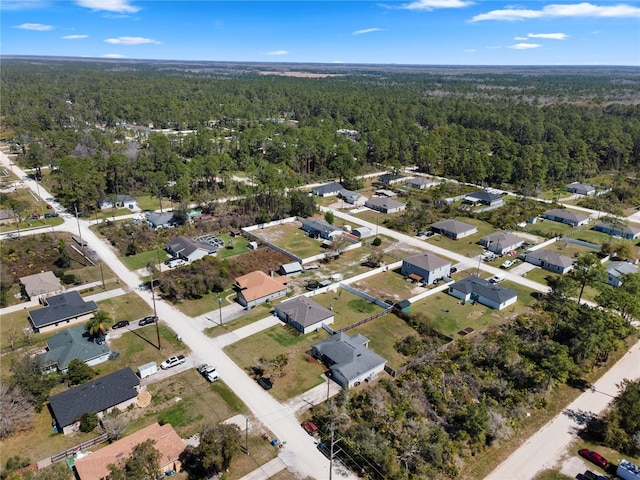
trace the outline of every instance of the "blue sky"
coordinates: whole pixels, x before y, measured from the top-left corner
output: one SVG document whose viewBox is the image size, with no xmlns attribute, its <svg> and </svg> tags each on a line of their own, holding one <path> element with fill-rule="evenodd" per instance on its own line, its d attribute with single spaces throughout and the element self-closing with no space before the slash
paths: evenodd
<svg viewBox="0 0 640 480">
<path fill-rule="evenodd" d="M 6 55 L 42 55 L 146 59 L 284 62 L 469 65 L 640 65 L 640 0 L 516 1 L 456 0 L 376 1 L 315 1 L 293 0 L 285 1 L 143 0 L 0 0 L 1 54 Z"/>
</svg>

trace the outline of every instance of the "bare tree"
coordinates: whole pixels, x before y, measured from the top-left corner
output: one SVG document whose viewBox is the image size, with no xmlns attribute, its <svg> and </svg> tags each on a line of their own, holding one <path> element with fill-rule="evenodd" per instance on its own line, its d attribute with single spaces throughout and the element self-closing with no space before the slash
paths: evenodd
<svg viewBox="0 0 640 480">
<path fill-rule="evenodd" d="M 4 439 L 10 436 L 17 431 L 28 429 L 32 421 L 34 414 L 34 408 L 28 395 L 18 386 L 11 387 L 5 384 L 0 384 L 0 411 L 3 413 L 0 416 L 0 439 Z"/>
<path fill-rule="evenodd" d="M 128 422 L 128 418 L 116 409 L 112 413 L 102 418 L 101 423 L 103 431 L 106 433 L 110 442 L 120 439 L 126 429 Z"/>
</svg>

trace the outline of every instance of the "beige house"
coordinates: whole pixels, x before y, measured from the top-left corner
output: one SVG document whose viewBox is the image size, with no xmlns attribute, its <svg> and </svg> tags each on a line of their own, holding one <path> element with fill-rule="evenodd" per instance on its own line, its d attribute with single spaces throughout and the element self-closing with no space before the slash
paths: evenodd
<svg viewBox="0 0 640 480">
<path fill-rule="evenodd" d="M 47 297 L 53 295 L 61 294 L 64 290 L 64 288 L 58 278 L 51 271 L 47 271 L 19 278 L 25 293 L 28 298 L 31 299 L 38 297 Z"/>
</svg>

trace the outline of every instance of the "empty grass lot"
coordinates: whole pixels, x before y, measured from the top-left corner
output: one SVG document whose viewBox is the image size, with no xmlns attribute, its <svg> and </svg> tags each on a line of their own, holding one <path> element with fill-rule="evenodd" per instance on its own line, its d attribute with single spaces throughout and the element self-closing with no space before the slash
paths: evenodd
<svg viewBox="0 0 640 480">
<path fill-rule="evenodd" d="M 408 336 L 419 336 L 416 331 L 405 322 L 393 314 L 387 314 L 360 326 L 352 330 L 345 332 L 351 336 L 359 333 L 367 337 L 370 341 L 368 348 L 386 359 L 390 367 L 397 369 L 407 363 L 411 358 L 404 355 L 397 351 L 395 347 L 396 343 Z"/>
<path fill-rule="evenodd" d="M 191 317 L 196 317 L 211 312 L 217 322 L 218 316 L 218 312 L 216 312 L 220 305 L 218 299 L 219 294 L 222 301 L 221 306 L 223 307 L 233 302 L 236 297 L 236 292 L 231 288 L 219 293 L 209 292 L 198 299 L 186 299 L 173 304 L 175 307 L 185 314 Z"/>
<path fill-rule="evenodd" d="M 306 234 L 300 227 L 300 222 L 291 222 L 263 229 L 254 230 L 252 233 L 261 238 L 263 238 L 267 241 L 274 244 L 301 258 L 305 258 L 322 253 L 321 244 L 323 240 L 310 238 Z"/>
<path fill-rule="evenodd" d="M 264 304 L 255 307 L 249 312 L 229 322 L 225 323 L 221 326 L 217 325 L 205 329 L 204 333 L 208 336 L 214 338 L 230 332 L 272 315 L 273 307 L 269 304 Z"/>
<path fill-rule="evenodd" d="M 227 258 L 232 256 L 247 252 L 248 248 L 249 240 L 243 237 L 232 237 L 226 234 L 216 234 L 216 237 L 223 241 L 226 246 L 218 250 L 216 256 L 221 259 Z M 233 248 L 227 248 L 231 241 Z"/>
<path fill-rule="evenodd" d="M 335 315 L 335 322 L 331 328 L 338 329 L 348 326 L 383 310 L 383 308 L 369 302 L 345 290 L 339 289 L 335 292 L 329 292 L 313 296 L 312 300 L 321 305 L 332 310 Z"/>
<path fill-rule="evenodd" d="M 472 235 L 456 240 L 440 235 L 431 237 L 430 242 L 438 246 L 468 257 L 473 257 L 479 255 L 485 248 L 477 243 L 481 238 L 490 234 L 497 230 L 487 223 L 477 219 L 463 217 L 457 216 L 455 220 L 478 227 L 478 232 Z"/>
<path fill-rule="evenodd" d="M 150 250 L 131 256 L 120 256 L 120 261 L 126 265 L 130 270 L 134 271 L 148 266 L 149 262 L 153 262 L 155 264 L 160 264 L 170 257 L 164 249 L 159 248 L 157 249 Z"/>
</svg>

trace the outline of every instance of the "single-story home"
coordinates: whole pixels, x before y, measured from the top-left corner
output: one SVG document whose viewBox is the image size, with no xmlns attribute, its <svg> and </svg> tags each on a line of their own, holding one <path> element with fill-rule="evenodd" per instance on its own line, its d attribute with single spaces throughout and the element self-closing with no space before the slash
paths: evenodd
<svg viewBox="0 0 640 480">
<path fill-rule="evenodd" d="M 37 310 L 33 310 L 28 313 L 29 319 L 33 327 L 36 332 L 43 332 L 55 329 L 63 325 L 80 323 L 89 320 L 98 308 L 97 304 L 93 301 L 85 302 L 77 291 L 71 291 L 45 298 L 43 308 Z"/>
<path fill-rule="evenodd" d="M 481 238 L 479 243 L 487 249 L 499 255 L 515 250 L 521 246 L 524 242 L 523 238 L 504 232 L 496 232 Z"/>
<path fill-rule="evenodd" d="M 375 191 L 375 195 L 393 198 L 398 196 L 397 193 L 391 190 L 385 189 L 379 189 Z"/>
<path fill-rule="evenodd" d="M 358 385 L 363 381 L 370 381 L 379 373 L 383 371 L 387 360 L 367 348 L 370 340 L 358 333 L 352 337 L 343 332 L 339 332 L 324 340 L 312 346 L 312 356 L 320 360 L 329 367 L 331 379 L 346 389 Z"/>
<path fill-rule="evenodd" d="M 338 195 L 343 189 L 342 185 L 337 182 L 331 182 L 312 188 L 312 191 L 314 195 L 323 197 L 334 196 Z"/>
<path fill-rule="evenodd" d="M 628 239 L 635 239 L 640 238 L 640 228 L 638 228 L 627 225 L 620 224 L 616 225 L 610 222 L 600 222 L 593 227 L 594 230 L 611 235 L 620 237 Z"/>
<path fill-rule="evenodd" d="M 419 189 L 425 189 L 433 186 L 437 186 L 439 183 L 424 177 L 419 176 L 417 177 L 410 178 L 405 181 L 405 184 L 407 187 Z"/>
<path fill-rule="evenodd" d="M 221 246 L 217 245 L 213 245 L 209 243 L 197 241 L 183 236 L 179 236 L 174 238 L 166 244 L 166 251 L 173 256 L 184 260 L 190 263 L 194 261 L 202 258 L 208 255 L 215 255 Z"/>
<path fill-rule="evenodd" d="M 13 210 L 4 209 L 0 209 L 0 224 L 5 224 L 15 222 L 17 221 L 18 217 L 15 211 Z"/>
<path fill-rule="evenodd" d="M 335 317 L 333 312 L 305 296 L 300 296 L 282 303 L 275 307 L 276 315 L 283 321 L 291 325 L 297 330 L 304 334 L 317 330 L 324 324 L 327 325 L 333 323 Z"/>
<path fill-rule="evenodd" d="M 407 178 L 404 176 L 399 174 L 387 173 L 379 176 L 379 181 L 382 183 L 390 185 L 393 184 L 402 182 Z"/>
<path fill-rule="evenodd" d="M 341 198 L 347 203 L 351 205 L 358 206 L 362 206 L 367 201 L 368 197 L 356 192 L 344 189 L 340 191 L 339 196 Z"/>
<path fill-rule="evenodd" d="M 331 240 L 334 237 L 342 234 L 341 230 L 335 226 L 330 224 L 324 220 L 318 220 L 310 218 L 308 219 L 301 219 L 302 224 L 301 229 L 306 232 L 310 237 L 319 237 L 323 239 Z"/>
<path fill-rule="evenodd" d="M 470 275 L 463 279 L 450 285 L 448 293 L 456 298 L 466 301 L 474 301 L 493 309 L 501 310 L 511 305 L 517 301 L 517 292 L 497 285 L 475 275 Z"/>
<path fill-rule="evenodd" d="M 499 206 L 504 204 L 502 195 L 494 193 L 489 192 L 485 190 L 480 190 L 475 192 L 467 194 L 464 198 L 464 202 L 469 203 L 474 205 L 479 204 L 489 206 Z"/>
<path fill-rule="evenodd" d="M 607 279 L 606 283 L 610 285 L 615 287 L 619 287 L 622 283 L 622 276 L 626 274 L 638 274 L 639 270 L 640 270 L 638 266 L 628 262 L 622 261 L 612 261 L 605 266 L 607 273 Z"/>
<path fill-rule="evenodd" d="M 152 212 L 147 215 L 147 222 L 149 226 L 155 229 L 166 228 L 172 227 L 177 223 L 172 212 L 162 213 Z"/>
<path fill-rule="evenodd" d="M 373 233 L 370 228 L 366 227 L 358 227 L 352 231 L 352 234 L 357 237 L 361 239 L 369 237 L 373 235 Z"/>
<path fill-rule="evenodd" d="M 75 460 L 74 467 L 79 480 L 101 480 L 106 479 L 109 473 L 108 464 L 116 464 L 129 458 L 135 446 L 149 439 L 154 440 L 154 447 L 160 454 L 158 465 L 161 472 L 165 474 L 169 471 L 177 472 L 181 470 L 180 456 L 187 446 L 174 429 L 170 423 L 162 425 L 155 423 L 136 432 L 82 457 Z"/>
<path fill-rule="evenodd" d="M 596 195 L 596 189 L 593 185 L 581 183 L 576 181 L 571 183 L 566 186 L 566 190 L 571 193 L 582 195 Z"/>
<path fill-rule="evenodd" d="M 290 275 L 299 273 L 303 271 L 302 265 L 298 262 L 290 262 L 292 263 L 283 264 L 279 267 L 278 272 L 281 275 Z"/>
<path fill-rule="evenodd" d="M 543 218 L 561 223 L 568 224 L 575 227 L 583 225 L 588 223 L 591 219 L 588 215 L 578 213 L 569 211 L 564 209 L 552 209 L 547 211 L 543 213 Z"/>
<path fill-rule="evenodd" d="M 136 403 L 140 380 L 131 369 L 127 367 L 53 396 L 49 397 L 49 405 L 57 431 L 66 435 L 78 430 L 82 415 L 89 412 L 97 412 L 100 417 L 116 408 L 123 410 Z"/>
<path fill-rule="evenodd" d="M 236 285 L 238 289 L 238 302 L 243 306 L 248 309 L 286 295 L 288 291 L 287 285 L 290 280 L 287 276 L 272 277 L 261 271 L 255 271 L 235 279 Z"/>
<path fill-rule="evenodd" d="M 93 366 L 108 360 L 110 353 L 109 347 L 105 341 L 100 344 L 95 342 L 83 325 L 78 325 L 59 332 L 52 336 L 47 342 L 47 351 L 38 357 L 40 361 L 43 374 L 57 372 L 66 373 L 70 362 L 74 359 L 80 360 L 89 366 Z"/>
<path fill-rule="evenodd" d="M 532 251 L 525 252 L 525 261 L 532 264 L 555 273 L 564 274 L 572 270 L 574 263 L 573 259 L 555 252 L 542 249 Z"/>
<path fill-rule="evenodd" d="M 390 214 L 405 210 L 406 204 L 402 203 L 390 198 L 384 197 L 373 197 L 365 202 L 365 207 L 381 212 L 381 213 Z"/>
<path fill-rule="evenodd" d="M 477 227 L 469 224 L 452 219 L 442 220 L 444 221 L 435 222 L 430 226 L 430 230 L 453 239 L 459 239 L 477 233 Z"/>
<path fill-rule="evenodd" d="M 136 208 L 137 204 L 135 198 L 129 195 L 114 195 L 112 196 L 108 196 L 101 198 L 98 202 L 98 206 L 100 209 L 123 208 L 128 208 L 132 210 Z"/>
<path fill-rule="evenodd" d="M 406 277 L 410 277 L 413 275 L 416 280 L 429 284 L 441 279 L 450 275 L 451 262 L 445 260 L 430 252 L 426 252 L 413 255 L 403 260 L 401 270 L 401 274 Z"/>
<path fill-rule="evenodd" d="M 51 271 L 47 271 L 23 277 L 19 279 L 25 294 L 29 299 L 54 295 L 62 293 L 64 289 L 59 279 Z"/>
</svg>

